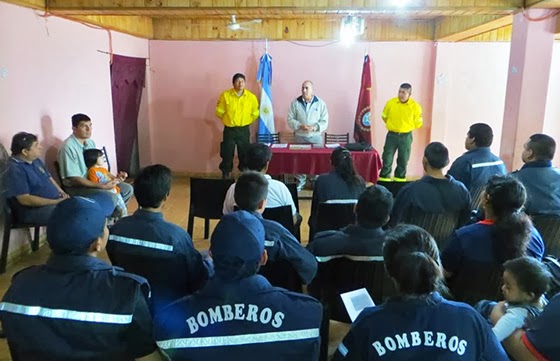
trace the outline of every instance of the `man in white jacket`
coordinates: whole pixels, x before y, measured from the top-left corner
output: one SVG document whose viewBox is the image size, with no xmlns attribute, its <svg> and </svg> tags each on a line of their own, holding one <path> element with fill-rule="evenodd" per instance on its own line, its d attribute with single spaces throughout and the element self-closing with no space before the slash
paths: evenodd
<svg viewBox="0 0 560 361">
<path fill-rule="evenodd" d="M 328 112 L 326 104 L 323 100 L 314 95 L 313 90 L 313 83 L 309 80 L 305 80 L 302 85 L 302 95 L 293 100 L 290 107 L 287 119 L 288 125 L 295 133 L 295 143 L 302 143 L 323 144 L 323 137 L 322 133 L 328 128 Z M 298 190 L 302 189 L 306 181 L 306 175 L 295 175 L 299 183 Z"/>
</svg>

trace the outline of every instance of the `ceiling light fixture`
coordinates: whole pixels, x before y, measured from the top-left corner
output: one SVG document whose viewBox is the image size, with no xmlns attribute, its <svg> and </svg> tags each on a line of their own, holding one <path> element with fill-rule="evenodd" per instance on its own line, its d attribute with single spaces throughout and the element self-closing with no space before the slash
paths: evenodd
<svg viewBox="0 0 560 361">
<path fill-rule="evenodd" d="M 349 43 L 354 42 L 355 38 L 363 34 L 365 30 L 365 23 L 363 18 L 352 15 L 348 15 L 342 19 L 340 31 L 340 36 L 341 40 L 345 43 Z"/>
</svg>

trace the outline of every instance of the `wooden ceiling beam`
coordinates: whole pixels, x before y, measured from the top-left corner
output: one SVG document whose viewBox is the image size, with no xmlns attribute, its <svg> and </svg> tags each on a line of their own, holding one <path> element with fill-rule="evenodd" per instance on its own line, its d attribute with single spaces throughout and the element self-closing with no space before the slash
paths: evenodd
<svg viewBox="0 0 560 361">
<path fill-rule="evenodd" d="M 163 17 L 171 13 L 192 16 L 202 15 L 208 17 L 223 15 L 256 16 L 264 17 L 290 14 L 297 15 L 314 14 L 337 15 L 341 16 L 350 13 L 364 16 L 388 13 L 394 14 L 409 15 L 421 12 L 447 12 L 493 14 L 506 14 L 514 11 L 523 5 L 523 0 L 413 0 L 412 5 L 403 8 L 396 5 L 395 0 L 339 0 L 335 2 L 324 0 L 311 1 L 295 0 L 288 1 L 272 0 L 224 0 L 220 1 L 210 0 L 160 0 L 156 1 L 150 0 L 48 0 L 49 8 L 53 13 L 66 14 L 102 13 L 107 14 L 124 14 L 132 12 L 136 15 L 155 15 L 151 13 L 142 14 L 142 12 L 159 11 Z M 328 6 L 332 3 L 338 4 Z"/>
<path fill-rule="evenodd" d="M 4 2 L 10 3 L 12 4 L 35 9 L 40 10 L 44 10 L 46 6 L 45 1 L 46 0 L 1 0 Z"/>
<path fill-rule="evenodd" d="M 525 7 L 530 8 L 528 7 L 537 8 L 560 8 L 560 0 L 526 0 L 525 3 Z"/>
<path fill-rule="evenodd" d="M 511 15 L 504 16 L 488 15 L 477 15 L 475 16 L 453 17 L 446 17 L 436 20 L 435 29 L 435 40 L 440 41 L 444 41 L 455 42 L 460 41 L 507 26 L 512 24 L 513 20 L 513 16 Z"/>
<path fill-rule="evenodd" d="M 100 26 L 104 28 L 117 31 L 142 38 L 151 39 L 153 38 L 153 22 L 150 17 L 138 16 L 110 16 L 88 15 L 76 15 L 72 16 L 67 16 L 66 18 Z"/>
<path fill-rule="evenodd" d="M 167 40 L 253 40 L 257 39 L 280 40 L 339 40 L 340 21 L 332 22 L 311 19 L 307 20 L 295 19 L 271 19 L 265 20 L 260 24 L 248 25 L 247 30 L 231 31 L 224 25 L 223 21 L 158 18 L 153 21 L 154 39 Z M 366 31 L 359 40 L 368 41 L 432 41 L 434 32 L 434 20 L 409 20 L 405 21 L 385 20 L 366 21 Z"/>
</svg>

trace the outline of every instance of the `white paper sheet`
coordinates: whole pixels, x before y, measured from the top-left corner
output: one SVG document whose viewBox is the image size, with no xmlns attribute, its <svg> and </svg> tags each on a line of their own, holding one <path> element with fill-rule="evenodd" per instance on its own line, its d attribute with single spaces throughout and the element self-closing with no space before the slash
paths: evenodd
<svg viewBox="0 0 560 361">
<path fill-rule="evenodd" d="M 288 146 L 288 144 L 286 143 L 279 143 L 275 144 L 272 144 L 271 147 L 274 148 L 287 148 Z"/>
<path fill-rule="evenodd" d="M 331 148 L 332 149 L 337 148 L 341 146 L 339 143 L 329 143 L 325 144 L 326 149 L 327 148 Z"/>
<path fill-rule="evenodd" d="M 352 322 L 356 319 L 362 310 L 367 307 L 371 307 L 375 306 L 374 302 L 365 287 L 357 290 L 351 291 L 340 295 L 342 299 L 348 314 Z"/>
<path fill-rule="evenodd" d="M 290 147 L 290 149 L 297 150 L 308 150 L 312 149 L 312 144 L 291 144 Z"/>
</svg>

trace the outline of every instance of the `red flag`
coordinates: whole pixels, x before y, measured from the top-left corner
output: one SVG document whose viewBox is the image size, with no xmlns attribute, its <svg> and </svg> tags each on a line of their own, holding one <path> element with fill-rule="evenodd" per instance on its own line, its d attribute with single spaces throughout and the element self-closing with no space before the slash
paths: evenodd
<svg viewBox="0 0 560 361">
<path fill-rule="evenodd" d="M 371 78 L 370 59 L 368 55 L 365 55 L 361 81 L 361 86 L 355 119 L 354 132 L 354 138 L 356 142 L 364 142 L 371 145 L 371 125 L 370 116 L 371 96 L 370 92 L 372 87 Z"/>
</svg>

